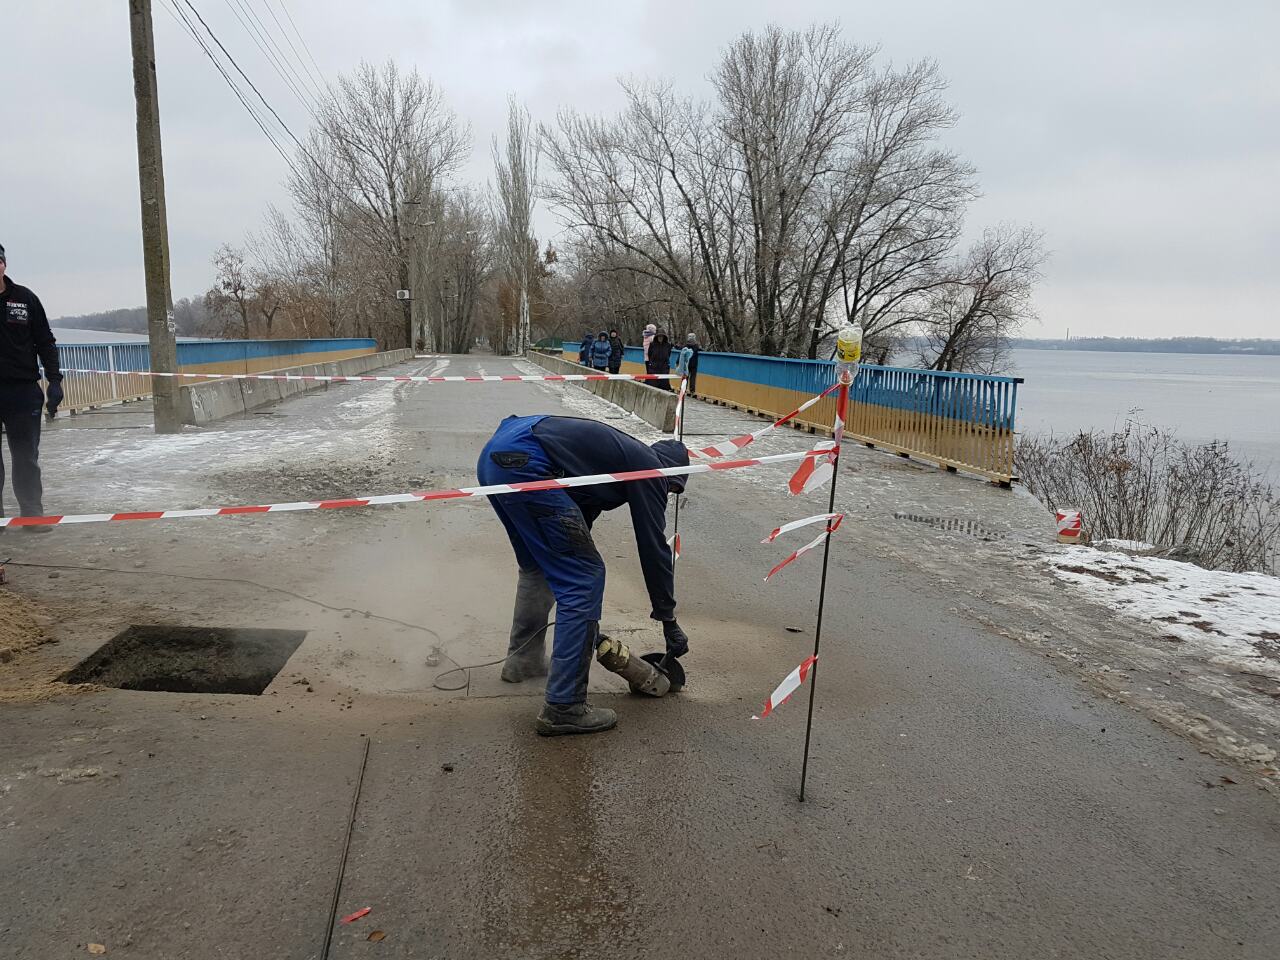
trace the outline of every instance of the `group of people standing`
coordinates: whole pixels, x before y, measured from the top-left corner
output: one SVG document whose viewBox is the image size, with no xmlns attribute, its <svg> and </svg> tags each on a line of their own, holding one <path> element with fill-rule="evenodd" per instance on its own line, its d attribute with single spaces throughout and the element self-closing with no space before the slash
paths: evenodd
<svg viewBox="0 0 1280 960">
<path fill-rule="evenodd" d="M 601 331 L 593 338 L 589 331 L 585 333 L 580 347 L 579 362 L 596 370 L 617 374 L 620 370 L 624 355 L 624 345 L 616 329 L 608 332 Z"/>
<path fill-rule="evenodd" d="M 644 328 L 643 339 L 644 362 L 647 374 L 668 374 L 674 372 L 688 379 L 688 389 L 691 394 L 695 392 L 698 357 L 701 347 L 694 333 L 688 333 L 685 346 L 675 353 L 673 369 L 673 347 L 666 333 L 651 323 Z M 589 332 L 585 334 L 580 345 L 579 362 L 596 370 L 616 374 L 620 372 L 624 354 L 624 345 L 616 329 L 608 332 L 601 331 L 593 338 Z M 652 380 L 652 385 L 662 389 L 672 390 L 671 380 Z"/>
</svg>

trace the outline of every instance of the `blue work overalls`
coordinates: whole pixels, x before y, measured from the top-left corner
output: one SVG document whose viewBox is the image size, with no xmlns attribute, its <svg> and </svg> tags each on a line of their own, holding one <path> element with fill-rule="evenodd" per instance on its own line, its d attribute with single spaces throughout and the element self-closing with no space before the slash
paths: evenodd
<svg viewBox="0 0 1280 960">
<path fill-rule="evenodd" d="M 584 702 L 591 659 L 594 654 L 605 583 L 605 566 L 593 542 L 583 513 L 564 489 L 492 496 L 488 499 L 507 531 L 521 569 L 540 568 L 555 598 L 557 610 L 551 659 L 545 697 L 548 704 L 572 704 Z M 485 485 L 549 479 L 556 471 L 532 428 L 546 416 L 511 417 L 504 420 L 482 451 L 477 466 L 478 480 Z"/>
</svg>

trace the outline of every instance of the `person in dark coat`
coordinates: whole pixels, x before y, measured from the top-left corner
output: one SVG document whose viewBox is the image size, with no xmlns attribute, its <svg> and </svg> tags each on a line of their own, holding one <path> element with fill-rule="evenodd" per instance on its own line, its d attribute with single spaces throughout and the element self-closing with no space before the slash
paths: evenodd
<svg viewBox="0 0 1280 960">
<path fill-rule="evenodd" d="M 62 380 L 56 343 L 40 299 L 29 289 L 6 277 L 7 264 L 4 248 L 0 245 L 0 425 L 7 441 L 11 461 L 13 490 L 22 516 L 44 516 L 42 478 L 38 462 L 42 408 L 46 409 L 52 419 L 63 399 Z M 3 488 L 5 477 L 4 460 L 0 454 L 0 516 L 4 516 Z M 48 532 L 48 526 L 22 526 L 26 532 Z M 47 389 L 41 389 L 41 366 Z"/>
<path fill-rule="evenodd" d="M 646 365 L 646 371 L 650 374 L 669 374 L 672 348 L 665 331 L 659 330 L 650 345 Z M 661 389 L 672 390 L 670 380 L 651 380 L 650 384 Z"/>
<path fill-rule="evenodd" d="M 625 351 L 625 346 L 620 336 L 618 331 L 615 329 L 610 331 L 609 341 L 611 349 L 608 370 L 610 374 L 619 374 L 624 357 Z"/>
<path fill-rule="evenodd" d="M 651 618 L 662 623 L 668 654 L 679 658 L 688 651 L 689 639 L 677 623 L 673 555 L 664 538 L 668 495 L 685 491 L 686 476 L 660 477 L 623 482 L 535 490 L 488 498 L 508 534 L 517 560 L 519 576 L 510 645 L 501 678 L 510 683 L 548 674 L 544 707 L 535 724 L 539 734 L 591 733 L 611 728 L 617 720 L 613 710 L 592 707 L 585 701 L 591 659 L 602 639 L 599 631 L 605 582 L 605 564 L 592 538 L 592 525 L 602 512 L 628 506 L 645 586 L 651 602 Z M 476 476 L 485 485 L 528 483 L 566 477 L 688 466 L 689 456 L 684 444 L 668 439 L 649 445 L 600 422 L 568 417 L 537 415 L 504 419 L 480 455 Z M 556 608 L 555 633 L 548 665 L 545 635 L 552 605 Z"/>
<path fill-rule="evenodd" d="M 592 345 L 590 356 L 592 368 L 599 372 L 605 372 L 608 368 L 611 348 L 606 331 L 600 331 Z"/>
</svg>

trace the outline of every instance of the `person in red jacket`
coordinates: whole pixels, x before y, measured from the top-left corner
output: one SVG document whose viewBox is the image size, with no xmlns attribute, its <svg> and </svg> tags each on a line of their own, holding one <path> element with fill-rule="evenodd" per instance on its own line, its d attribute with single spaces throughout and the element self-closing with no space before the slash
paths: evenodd
<svg viewBox="0 0 1280 960">
<path fill-rule="evenodd" d="M 46 408 L 52 418 L 63 399 L 62 380 L 56 343 L 41 302 L 32 291 L 7 277 L 7 263 L 4 248 L 0 245 L 0 424 L 6 437 L 12 468 L 12 484 L 22 516 L 40 516 L 44 514 L 42 480 L 38 460 L 42 407 Z M 0 516 L 4 516 L 3 490 L 5 473 L 3 457 L 0 453 Z M 41 364 L 48 384 L 47 394 L 41 390 Z M 31 532 L 46 532 L 48 527 L 31 526 L 21 528 Z"/>
</svg>

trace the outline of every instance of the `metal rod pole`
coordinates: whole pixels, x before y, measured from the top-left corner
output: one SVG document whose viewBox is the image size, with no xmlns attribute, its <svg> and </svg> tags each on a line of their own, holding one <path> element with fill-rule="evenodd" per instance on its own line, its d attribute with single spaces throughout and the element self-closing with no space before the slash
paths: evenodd
<svg viewBox="0 0 1280 960">
<path fill-rule="evenodd" d="M 330 906 L 327 928 L 320 957 L 325 960 L 329 957 L 330 951 L 349 851 L 369 753 L 371 740 L 367 736 L 364 740 L 362 755 L 348 818 L 346 831 Z"/>
<path fill-rule="evenodd" d="M 677 402 L 677 412 L 676 439 L 682 442 L 684 434 L 684 425 L 687 376 L 681 378 Z M 674 579 L 674 545 L 678 542 L 680 505 L 680 494 L 676 493 L 673 526 L 673 536 L 677 539 L 673 539 L 673 581 Z"/>
<path fill-rule="evenodd" d="M 829 496 L 828 513 L 835 513 L 836 490 L 843 439 L 843 425 L 847 412 L 850 380 L 842 380 L 837 397 L 836 434 L 837 445 L 832 462 L 833 469 Z M 818 663 L 816 658 L 812 665 L 809 678 L 809 698 L 799 795 L 800 802 L 804 802 L 810 748 Z M 823 622 L 831 540 L 829 532 L 824 543 L 823 563 L 820 584 L 819 605 L 815 630 L 813 657 L 817 657 L 819 653 Z"/>
</svg>

